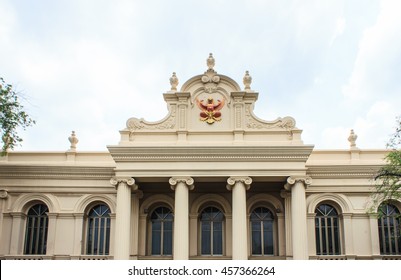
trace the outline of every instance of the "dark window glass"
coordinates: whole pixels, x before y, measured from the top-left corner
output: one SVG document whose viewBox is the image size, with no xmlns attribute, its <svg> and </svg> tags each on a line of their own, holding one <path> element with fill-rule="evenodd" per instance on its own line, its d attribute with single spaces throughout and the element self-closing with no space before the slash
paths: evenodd
<svg viewBox="0 0 401 280">
<path fill-rule="evenodd" d="M 105 204 L 100 204 L 93 207 L 89 212 L 87 217 L 86 226 L 87 231 L 86 240 L 86 248 L 85 252 L 89 255 L 109 255 L 110 237 L 110 209 Z"/>
<path fill-rule="evenodd" d="M 170 209 L 166 207 L 159 207 L 152 212 L 151 219 L 152 234 L 151 255 L 172 255 L 173 225 L 173 215 Z"/>
<path fill-rule="evenodd" d="M 201 229 L 201 255 L 223 255 L 223 224 L 224 216 L 221 211 L 214 207 L 208 207 L 203 210 L 200 217 Z"/>
<path fill-rule="evenodd" d="M 379 208 L 379 217 L 378 224 L 379 228 L 380 250 L 381 254 L 386 255 L 397 255 L 401 254 L 401 235 L 400 212 L 398 208 L 391 204 L 382 204 Z"/>
<path fill-rule="evenodd" d="M 340 248 L 339 220 L 338 214 L 334 207 L 327 204 L 322 204 L 316 208 L 315 227 L 316 247 L 316 251 L 317 255 L 339 255 L 341 251 Z"/>
<path fill-rule="evenodd" d="M 25 237 L 24 254 L 46 255 L 48 224 L 48 218 L 47 214 L 48 210 L 47 206 L 43 204 L 36 204 L 29 209 L 27 216 Z"/>
<path fill-rule="evenodd" d="M 274 239 L 273 235 L 274 223 L 274 218 L 272 212 L 268 209 L 264 207 L 258 207 L 253 210 L 250 217 L 251 223 L 251 227 L 252 235 L 251 233 L 252 243 L 252 255 L 274 255 Z"/>
</svg>

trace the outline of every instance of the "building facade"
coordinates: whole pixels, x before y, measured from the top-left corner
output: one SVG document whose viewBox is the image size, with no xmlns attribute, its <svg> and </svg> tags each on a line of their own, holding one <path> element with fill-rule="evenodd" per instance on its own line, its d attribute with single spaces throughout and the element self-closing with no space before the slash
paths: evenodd
<svg viewBox="0 0 401 280">
<path fill-rule="evenodd" d="M 0 160 L 0 258 L 5 259 L 228 259 L 242 260 L 251 259 L 401 259 L 401 246 L 399 220 L 401 201 L 394 201 L 377 211 L 383 211 L 381 218 L 368 211 L 373 184 L 372 179 L 384 162 L 385 150 L 361 150 L 356 147 L 356 136 L 352 130 L 349 139 L 351 148 L 344 150 L 315 150 L 313 146 L 302 143 L 301 133 L 292 117 L 285 117 L 270 121 L 261 120 L 252 112 L 259 93 L 251 89 L 251 77 L 247 71 L 243 79 L 243 89 L 232 79 L 214 71 L 214 58 L 210 54 L 205 72 L 190 79 L 178 90 L 178 79 L 175 74 L 170 78 L 171 90 L 163 94 L 168 108 L 168 115 L 155 123 L 131 117 L 126 123 L 126 128 L 120 131 L 121 141 L 116 145 L 107 146 L 108 152 L 77 152 L 77 138 L 74 133 L 69 138 L 71 145 L 69 150 L 61 152 L 11 152 Z"/>
</svg>

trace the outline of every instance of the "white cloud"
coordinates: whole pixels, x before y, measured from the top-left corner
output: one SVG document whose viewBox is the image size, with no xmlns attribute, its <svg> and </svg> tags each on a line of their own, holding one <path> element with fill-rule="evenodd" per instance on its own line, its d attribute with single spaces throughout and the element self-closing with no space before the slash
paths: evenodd
<svg viewBox="0 0 401 280">
<path fill-rule="evenodd" d="M 366 29 L 362 38 L 359 43 L 359 48 L 354 65 L 354 67 L 348 83 L 343 88 L 343 94 L 350 102 L 362 100 L 383 93 L 378 91 L 385 89 L 388 84 L 392 82 L 390 79 L 395 79 L 394 74 L 400 70 L 399 66 L 401 62 L 401 33 L 401 18 L 398 13 L 401 9 L 401 2 L 397 1 L 382 1 L 380 11 L 376 23 L 372 26 Z M 397 77 L 397 81 L 400 79 Z"/>
</svg>

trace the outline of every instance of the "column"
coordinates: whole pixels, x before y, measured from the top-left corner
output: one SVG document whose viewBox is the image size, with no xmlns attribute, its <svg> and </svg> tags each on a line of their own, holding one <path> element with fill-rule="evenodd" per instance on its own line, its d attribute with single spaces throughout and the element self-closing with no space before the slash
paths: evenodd
<svg viewBox="0 0 401 280">
<path fill-rule="evenodd" d="M 291 195 L 290 191 L 282 190 L 280 194 L 283 199 L 284 197 L 285 211 L 285 249 L 286 247 L 285 254 L 287 259 L 289 259 L 289 256 L 292 256 L 292 236 L 291 215 Z"/>
<path fill-rule="evenodd" d="M 56 213 L 47 213 L 48 219 L 48 227 L 47 244 L 46 255 L 50 256 L 54 255 L 55 251 L 56 233 L 57 218 L 58 214 Z"/>
<path fill-rule="evenodd" d="M 173 258 L 176 260 L 188 260 L 189 256 L 189 191 L 194 188 L 193 184 L 194 182 L 193 178 L 189 177 L 172 177 L 169 181 L 171 187 L 175 192 L 174 224 L 173 249 Z"/>
<path fill-rule="evenodd" d="M 293 260 L 305 260 L 309 259 L 308 250 L 307 226 L 306 207 L 306 203 L 305 190 L 307 186 L 311 184 L 311 177 L 290 177 L 287 179 L 287 183 L 285 187 L 287 190 L 291 190 L 291 218 L 292 234 L 293 256 Z"/>
<path fill-rule="evenodd" d="M 137 190 L 138 188 L 133 178 L 119 179 L 121 178 L 111 178 L 110 183 L 116 187 L 117 191 L 117 197 L 116 220 L 115 234 L 114 247 L 114 260 L 128 260 L 130 253 L 130 242 L 131 220 L 131 190 Z"/>
<path fill-rule="evenodd" d="M 135 258 L 133 259 L 138 259 L 139 251 L 139 246 L 138 248 L 139 242 L 139 199 L 143 198 L 143 192 L 139 190 L 137 190 L 133 196 L 132 198 L 131 213 L 131 217 L 132 221 L 131 226 L 131 238 L 132 236 L 131 250 L 130 255 L 131 255 Z"/>
<path fill-rule="evenodd" d="M 248 260 L 248 247 L 247 249 L 248 241 L 246 199 L 246 190 L 249 190 L 252 179 L 249 177 L 230 177 L 227 181 L 227 189 L 232 191 L 232 233 L 233 231 L 232 240 L 232 260 Z"/>
</svg>

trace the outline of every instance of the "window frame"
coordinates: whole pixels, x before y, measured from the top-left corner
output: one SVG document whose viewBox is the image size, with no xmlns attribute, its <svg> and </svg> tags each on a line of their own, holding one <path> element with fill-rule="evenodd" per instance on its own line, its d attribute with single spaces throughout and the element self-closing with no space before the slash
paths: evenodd
<svg viewBox="0 0 401 280">
<path fill-rule="evenodd" d="M 226 245 L 225 244 L 226 238 L 225 233 L 226 235 L 226 217 L 225 213 L 221 209 L 221 208 L 215 205 L 208 205 L 204 207 L 203 207 L 201 211 L 199 211 L 198 222 L 198 251 L 200 256 L 204 256 L 217 257 L 225 256 Z M 210 254 L 206 254 L 202 253 L 203 240 L 202 239 L 203 236 L 202 231 L 202 227 L 203 223 L 202 219 L 202 215 L 208 208 L 213 208 L 218 210 L 221 214 L 222 215 L 221 224 L 221 253 L 213 253 L 214 249 L 213 242 L 214 244 L 213 235 L 214 231 L 213 230 L 215 221 L 211 221 L 210 234 Z"/>
<path fill-rule="evenodd" d="M 253 207 L 249 214 L 249 229 L 250 235 L 249 233 L 250 244 L 249 248 L 250 252 L 250 255 L 254 257 L 268 257 L 275 256 L 277 255 L 278 245 L 277 247 L 278 242 L 277 231 L 277 218 L 275 212 L 265 205 L 258 205 L 254 207 Z M 253 252 L 253 226 L 252 215 L 256 209 L 258 209 L 259 208 L 266 209 L 269 213 L 270 211 L 271 219 L 271 224 L 272 228 L 271 232 L 272 236 L 272 243 L 273 251 L 271 254 L 265 253 L 264 234 L 264 220 L 259 219 L 260 224 L 261 222 L 260 230 L 261 250 L 261 254 L 257 254 Z"/>
<path fill-rule="evenodd" d="M 148 226 L 147 226 L 149 234 L 148 237 L 148 254 L 153 257 L 170 257 L 173 255 L 174 241 L 174 214 L 172 210 L 169 206 L 163 205 L 159 205 L 153 209 L 150 213 L 148 221 Z M 160 232 L 161 230 L 160 243 L 160 253 L 162 254 L 153 254 L 153 227 L 152 216 L 155 212 L 156 210 L 160 209 L 163 208 L 168 209 L 172 217 L 171 222 L 171 254 L 165 254 L 164 251 L 164 221 L 161 222 L 161 227 Z"/>
<path fill-rule="evenodd" d="M 390 202 L 386 202 L 381 204 L 378 209 L 379 214 L 378 221 L 378 228 L 380 252 L 381 255 L 401 255 L 401 212 L 399 208 L 396 204 Z M 388 215 L 389 212 L 388 209 L 391 205 L 392 209 L 393 207 L 392 212 L 399 212 L 397 213 Z M 386 206 L 386 213 L 381 209 Z M 383 222 L 387 223 L 383 226 L 382 224 Z M 396 237 L 398 233 L 398 238 Z M 387 233 L 385 232 L 387 229 Z"/>
</svg>

